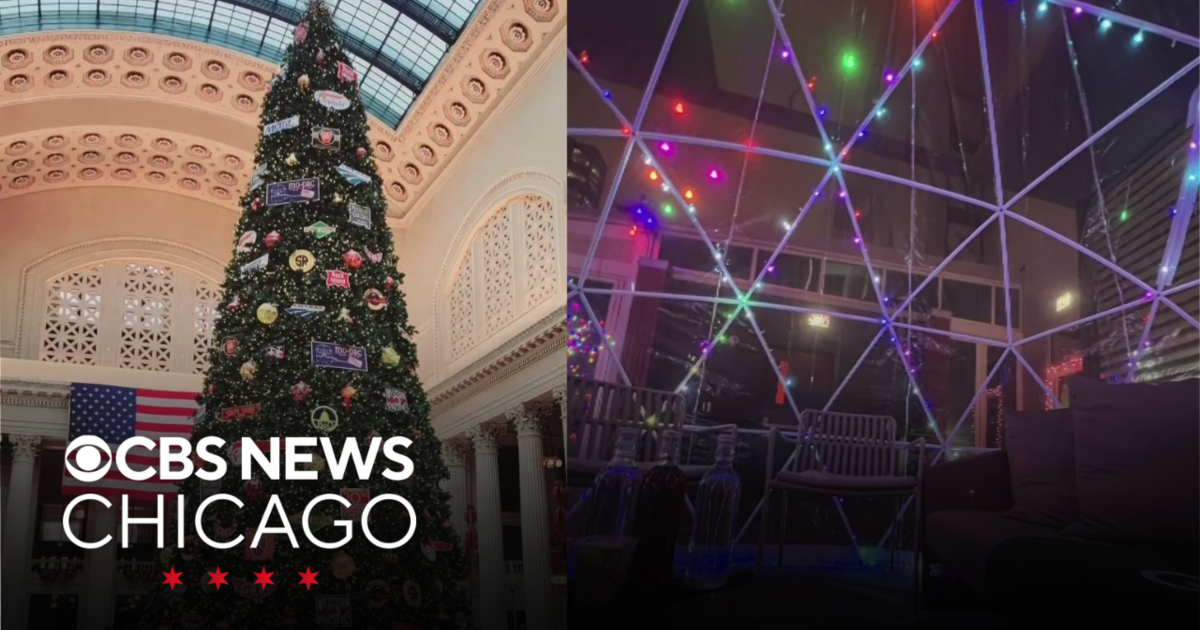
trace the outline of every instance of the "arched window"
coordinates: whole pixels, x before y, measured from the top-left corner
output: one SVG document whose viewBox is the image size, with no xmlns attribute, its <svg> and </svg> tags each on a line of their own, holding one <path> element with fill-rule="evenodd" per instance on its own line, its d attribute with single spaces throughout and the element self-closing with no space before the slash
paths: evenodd
<svg viewBox="0 0 1200 630">
<path fill-rule="evenodd" d="M 128 369 L 201 374 L 208 368 L 206 353 L 211 340 L 220 298 L 220 287 L 216 280 L 189 268 L 174 264 L 148 260 L 118 259 L 84 265 L 50 278 L 46 283 L 39 359 L 43 361 L 124 368 Z"/>
</svg>

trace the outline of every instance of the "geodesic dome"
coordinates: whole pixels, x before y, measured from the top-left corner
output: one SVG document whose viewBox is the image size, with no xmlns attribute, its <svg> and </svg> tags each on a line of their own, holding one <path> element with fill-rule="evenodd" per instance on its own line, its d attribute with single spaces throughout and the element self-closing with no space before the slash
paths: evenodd
<svg viewBox="0 0 1200 630">
<path fill-rule="evenodd" d="M 946 0 L 823 2 L 817 0 L 610 2 L 573 6 L 570 18 L 569 122 L 571 370 L 575 375 L 682 393 L 696 423 L 736 422 L 749 435 L 766 423 L 796 423 L 805 408 L 892 415 L 908 437 L 926 436 L 931 462 L 1002 446 L 1004 410 L 1058 407 L 1066 400 L 1066 377 L 1078 373 L 1115 382 L 1170 380 L 1199 372 L 1200 250 L 1195 213 L 1200 167 L 1197 91 L 1200 64 L 1197 3 L 1124 0 L 1103 6 L 1068 0 Z M 855 532 L 841 503 L 835 521 Z"/>
</svg>

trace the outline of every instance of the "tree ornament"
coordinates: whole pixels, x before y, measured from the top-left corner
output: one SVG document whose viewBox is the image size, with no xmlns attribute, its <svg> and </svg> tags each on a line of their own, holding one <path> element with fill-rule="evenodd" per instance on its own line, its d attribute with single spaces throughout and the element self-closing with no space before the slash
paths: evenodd
<svg viewBox="0 0 1200 630">
<path fill-rule="evenodd" d="M 415 579 L 409 578 L 403 583 L 403 591 L 405 602 L 410 606 L 414 608 L 420 608 L 422 600 L 422 591 L 420 585 Z"/>
<path fill-rule="evenodd" d="M 335 193 L 332 198 L 333 202 L 336 203 L 342 203 L 343 199 L 340 194 L 336 193 Z"/>
<path fill-rule="evenodd" d="M 310 85 L 310 80 L 308 75 L 302 75 L 297 78 L 297 83 L 300 88 L 307 90 Z"/>
<path fill-rule="evenodd" d="M 310 422 L 314 428 L 323 433 L 329 433 L 336 429 L 339 423 L 337 412 L 333 408 L 326 406 L 319 406 L 310 411 Z"/>
<path fill-rule="evenodd" d="M 351 407 L 353 399 L 357 393 L 357 389 L 351 384 L 346 384 L 340 392 L 344 406 L 348 408 Z"/>
<path fill-rule="evenodd" d="M 215 385 L 210 384 L 208 390 L 209 395 L 211 396 L 215 395 L 216 391 Z"/>
<path fill-rule="evenodd" d="M 382 439 L 382 436 L 376 430 L 372 430 L 365 436 L 365 442 L 368 447 L 375 440 Z"/>
<path fill-rule="evenodd" d="M 371 311 L 378 311 L 384 309 L 388 305 L 388 301 L 378 289 L 370 288 L 364 294 L 364 301 Z"/>
<path fill-rule="evenodd" d="M 258 209 L 260 204 L 260 199 L 256 198 L 252 200 L 251 204 L 251 208 L 252 210 L 256 210 Z"/>
<path fill-rule="evenodd" d="M 285 160 L 285 164 L 290 167 L 296 167 L 299 163 L 299 161 L 295 154 L 291 152 Z"/>
<path fill-rule="evenodd" d="M 391 589 L 387 582 L 380 580 L 372 580 L 365 585 L 364 590 L 364 595 L 370 608 L 380 608 L 387 604 L 392 598 L 392 594 Z"/>
<path fill-rule="evenodd" d="M 295 402 L 301 402 L 308 398 L 311 393 L 311 387 L 305 382 L 302 381 L 295 384 L 291 387 L 291 393 L 292 397 Z"/>
<path fill-rule="evenodd" d="M 265 246 L 269 248 L 273 248 L 277 246 L 281 240 L 281 234 L 277 231 L 272 231 L 265 236 L 264 241 Z"/>
<path fill-rule="evenodd" d="M 316 54 L 315 60 L 318 65 L 322 65 L 325 59 L 325 55 L 324 51 L 319 49 Z"/>
<path fill-rule="evenodd" d="M 292 270 L 306 273 L 314 268 L 315 264 L 315 257 L 311 251 L 301 249 L 293 252 L 289 257 L 289 265 Z"/>
<path fill-rule="evenodd" d="M 341 308 L 337 320 L 351 324 L 355 322 L 354 321 L 350 313 L 349 309 L 345 308 Z"/>
<path fill-rule="evenodd" d="M 271 303 L 262 303 L 257 309 L 256 315 L 258 320 L 265 325 L 272 325 L 277 321 L 279 313 L 276 305 Z"/>
<path fill-rule="evenodd" d="M 362 255 L 353 250 L 348 250 L 343 256 L 344 263 L 351 269 L 357 269 L 361 267 L 363 262 Z"/>
<path fill-rule="evenodd" d="M 311 462 L 305 463 L 304 467 L 308 470 L 319 472 L 324 472 L 326 468 L 326 460 L 318 454 L 314 454 Z"/>
<path fill-rule="evenodd" d="M 256 362 L 252 360 L 249 360 L 242 364 L 239 370 L 240 376 L 245 380 L 249 381 L 255 378 L 258 367 Z"/>
<path fill-rule="evenodd" d="M 265 353 L 268 358 L 271 358 L 281 360 L 285 358 L 285 349 L 280 346 L 271 346 L 267 348 Z"/>
<path fill-rule="evenodd" d="M 306 23 L 300 23 L 296 26 L 294 38 L 296 43 L 302 43 L 306 40 L 307 32 L 307 27 Z"/>
<path fill-rule="evenodd" d="M 381 362 L 388 367 L 394 367 L 400 364 L 400 356 L 396 350 L 390 346 L 386 346 L 381 353 Z"/>
<path fill-rule="evenodd" d="M 253 477 L 243 484 L 243 494 L 248 501 L 254 501 L 261 497 L 263 493 L 263 484 L 257 477 Z"/>
<path fill-rule="evenodd" d="M 356 569 L 356 565 L 354 559 L 343 551 L 338 551 L 333 557 L 330 564 L 333 573 L 336 578 L 344 581 L 349 579 Z"/>
<path fill-rule="evenodd" d="M 356 153 L 357 157 L 362 158 L 366 156 L 366 152 L 365 148 L 361 147 L 360 147 L 356 149 Z"/>
<path fill-rule="evenodd" d="M 232 312 L 238 310 L 241 305 L 239 296 L 235 296 L 227 305 L 227 310 Z"/>
<path fill-rule="evenodd" d="M 385 281 L 385 289 L 390 291 L 395 285 L 395 281 L 392 277 L 388 276 Z"/>
</svg>

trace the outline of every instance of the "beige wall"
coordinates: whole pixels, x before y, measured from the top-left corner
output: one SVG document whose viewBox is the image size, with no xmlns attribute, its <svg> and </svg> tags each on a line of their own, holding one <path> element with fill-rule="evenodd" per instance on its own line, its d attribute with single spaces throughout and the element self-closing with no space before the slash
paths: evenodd
<svg viewBox="0 0 1200 630">
<path fill-rule="evenodd" d="M 3 218 L 5 245 L 0 251 L 0 339 L 5 356 L 15 356 L 10 343 L 16 339 L 19 316 L 22 271 L 44 257 L 69 248 L 86 247 L 92 251 L 142 249 L 162 251 L 178 250 L 179 255 L 188 256 L 187 250 L 195 250 L 189 257 L 205 259 L 205 273 L 220 272 L 232 253 L 237 215 L 218 205 L 172 193 L 136 188 L 98 187 L 54 190 L 20 196 L 0 201 L 0 214 Z"/>
<path fill-rule="evenodd" d="M 550 197 L 556 206 L 563 282 L 565 297 L 565 159 L 566 95 L 563 88 L 566 80 L 565 37 L 563 44 L 547 51 L 544 70 L 531 73 L 496 118 L 441 177 L 440 186 L 429 191 L 415 212 L 419 213 L 399 238 L 401 269 L 406 275 L 405 282 L 410 320 L 418 329 L 417 343 L 421 365 L 419 374 L 430 389 L 487 355 L 508 340 L 564 306 L 562 299 L 550 299 L 520 316 L 490 338 L 480 341 L 471 351 L 451 361 L 438 352 L 438 336 L 447 334 L 446 327 L 454 324 L 445 312 L 446 293 L 466 246 L 498 205 L 514 196 L 527 193 Z"/>
</svg>

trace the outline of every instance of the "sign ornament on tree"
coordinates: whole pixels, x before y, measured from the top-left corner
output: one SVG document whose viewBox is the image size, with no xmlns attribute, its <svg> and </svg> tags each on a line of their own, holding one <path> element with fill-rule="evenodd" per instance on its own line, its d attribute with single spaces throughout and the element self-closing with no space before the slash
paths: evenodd
<svg viewBox="0 0 1200 630">
<path fill-rule="evenodd" d="M 251 250 L 251 246 L 257 241 L 257 233 L 251 230 L 245 232 L 241 235 L 235 248 L 235 251 L 239 253 L 247 253 Z"/>
<path fill-rule="evenodd" d="M 269 263 L 269 254 L 265 253 L 263 255 L 241 266 L 240 270 L 243 275 L 248 275 L 265 269 Z"/>
<path fill-rule="evenodd" d="M 312 145 L 316 148 L 326 150 L 336 150 L 340 149 L 341 139 L 341 131 L 337 129 L 322 127 L 312 127 Z"/>
<path fill-rule="evenodd" d="M 344 164 L 342 164 L 336 167 L 337 172 L 349 183 L 353 186 L 369 183 L 371 180 L 367 175 Z"/>
<path fill-rule="evenodd" d="M 285 119 L 265 125 L 263 131 L 263 136 L 270 136 L 286 130 L 297 128 L 300 123 L 300 119 L 299 114 Z"/>
<path fill-rule="evenodd" d="M 337 92 L 326 90 L 315 91 L 314 97 L 317 103 L 328 109 L 336 111 L 342 111 L 348 109 L 351 103 L 349 99 Z"/>
<path fill-rule="evenodd" d="M 408 411 L 408 405 L 406 393 L 402 389 L 392 388 L 385 388 L 385 398 L 386 410 L 390 412 L 404 412 Z"/>
<path fill-rule="evenodd" d="M 285 310 L 286 313 L 296 319 L 303 322 L 311 321 L 316 315 L 324 312 L 326 308 L 322 305 L 301 304 L 297 303 L 292 305 Z"/>
<path fill-rule="evenodd" d="M 313 235 L 318 239 L 323 239 L 332 234 L 336 231 L 336 227 L 329 225 L 322 221 L 318 221 L 306 227 L 302 230 L 307 234 Z"/>
<path fill-rule="evenodd" d="M 348 219 L 351 224 L 367 229 L 371 229 L 372 225 L 370 213 L 367 209 L 351 201 L 348 205 L 349 217 Z"/>
<path fill-rule="evenodd" d="M 328 270 L 326 284 L 329 287 L 338 287 L 348 289 L 350 288 L 350 276 L 347 272 L 339 270 Z"/>
<path fill-rule="evenodd" d="M 339 423 L 336 410 L 327 406 L 318 406 L 311 411 L 310 416 L 311 423 L 314 428 L 323 433 L 329 433 L 336 429 Z"/>
<path fill-rule="evenodd" d="M 285 205 L 302 202 L 316 201 L 320 199 L 320 190 L 318 178 L 307 178 L 296 180 L 267 184 L 267 206 Z"/>
<path fill-rule="evenodd" d="M 292 270 L 305 273 L 313 269 L 315 265 L 315 257 L 311 251 L 301 249 L 293 252 L 289 258 L 289 265 Z"/>
</svg>

